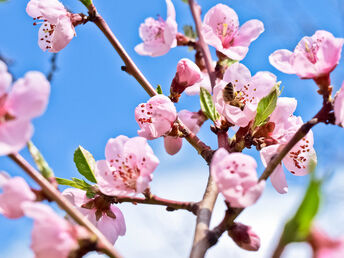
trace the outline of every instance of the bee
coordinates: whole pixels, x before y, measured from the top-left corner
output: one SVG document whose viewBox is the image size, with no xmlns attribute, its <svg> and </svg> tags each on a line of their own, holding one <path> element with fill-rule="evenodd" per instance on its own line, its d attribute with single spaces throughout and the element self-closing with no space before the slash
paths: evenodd
<svg viewBox="0 0 344 258">
<path fill-rule="evenodd" d="M 232 83 L 230 81 L 225 87 L 223 90 L 223 98 L 226 103 L 230 105 L 238 107 L 242 110 L 244 109 L 244 105 L 240 100 L 240 95 L 236 92 Z"/>
</svg>

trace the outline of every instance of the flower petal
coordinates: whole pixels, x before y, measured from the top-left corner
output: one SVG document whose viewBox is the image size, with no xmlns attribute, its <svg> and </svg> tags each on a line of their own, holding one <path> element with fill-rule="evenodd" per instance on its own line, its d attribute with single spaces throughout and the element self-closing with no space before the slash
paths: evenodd
<svg viewBox="0 0 344 258">
<path fill-rule="evenodd" d="M 297 72 L 295 70 L 291 63 L 291 59 L 293 55 L 293 52 L 290 51 L 285 49 L 281 49 L 283 50 L 278 50 L 274 52 L 269 56 L 269 60 L 270 64 L 280 71 L 289 74 L 293 74 Z"/>
<path fill-rule="evenodd" d="M 256 40 L 261 33 L 264 32 L 264 26 L 262 22 L 258 20 L 254 19 L 248 21 L 241 26 L 235 39 L 233 45 L 236 46 L 243 46 L 248 47 L 252 41 Z"/>
</svg>

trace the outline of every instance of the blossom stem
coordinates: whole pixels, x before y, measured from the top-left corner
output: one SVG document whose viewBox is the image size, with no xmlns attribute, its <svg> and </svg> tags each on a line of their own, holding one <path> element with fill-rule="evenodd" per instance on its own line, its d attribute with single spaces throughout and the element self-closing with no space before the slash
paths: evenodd
<svg viewBox="0 0 344 258">
<path fill-rule="evenodd" d="M 39 184 L 43 191 L 50 199 L 55 201 L 74 221 L 83 226 L 93 234 L 96 236 L 99 244 L 99 250 L 113 258 L 122 257 L 114 248 L 113 246 L 99 230 L 77 210 L 68 200 L 64 198 L 58 190 L 45 178 L 34 168 L 18 153 L 17 153 L 7 155 L 17 164 L 35 181 Z"/>
<path fill-rule="evenodd" d="M 188 1 L 193 18 L 195 22 L 195 25 L 198 37 L 198 45 L 202 52 L 204 57 L 205 63 L 209 76 L 211 82 L 212 88 L 215 86 L 215 71 L 213 67 L 211 54 L 208 46 L 205 42 L 203 36 L 201 32 L 202 23 L 201 18 L 201 9 L 199 5 L 193 0 L 188 0 Z"/>
<path fill-rule="evenodd" d="M 144 204 L 158 205 L 165 206 L 168 211 L 172 211 L 181 209 L 189 211 L 195 214 L 197 213 L 198 207 L 198 203 L 192 202 L 184 202 L 166 199 L 150 194 L 149 195 L 144 198 L 145 197 L 136 197 L 120 196 L 112 197 L 114 203 L 118 203 L 129 202 L 135 204 L 139 203 Z"/>
<path fill-rule="evenodd" d="M 111 44 L 113 46 L 124 62 L 126 67 L 126 71 L 136 79 L 144 89 L 151 97 L 157 95 L 157 93 L 154 88 L 149 82 L 136 65 L 116 37 L 106 22 L 101 15 L 100 16 L 93 4 L 92 3 L 88 8 L 91 19 L 107 38 Z"/>
</svg>

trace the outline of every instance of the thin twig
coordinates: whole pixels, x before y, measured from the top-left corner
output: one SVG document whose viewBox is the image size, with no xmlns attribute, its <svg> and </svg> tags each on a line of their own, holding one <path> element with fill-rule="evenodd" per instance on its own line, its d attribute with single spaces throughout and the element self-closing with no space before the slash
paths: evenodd
<svg viewBox="0 0 344 258">
<path fill-rule="evenodd" d="M 50 199 L 55 201 L 74 221 L 83 226 L 93 234 L 96 236 L 98 241 L 100 250 L 109 256 L 113 258 L 122 257 L 114 248 L 113 246 L 99 230 L 77 210 L 66 198 L 62 196 L 60 192 L 35 169 L 34 169 L 19 153 L 7 155 L 16 163 L 35 181 L 40 185 L 43 191 Z"/>
<path fill-rule="evenodd" d="M 203 36 L 201 32 L 202 23 L 201 18 L 201 9 L 199 5 L 193 0 L 188 0 L 190 8 L 193 18 L 195 22 L 195 25 L 198 37 L 198 43 L 197 43 L 203 54 L 205 62 L 206 67 L 208 72 L 212 87 L 214 87 L 216 78 L 215 77 L 215 73 L 212 60 L 211 54 L 208 46 L 205 42 Z"/>
<path fill-rule="evenodd" d="M 50 83 L 51 82 L 55 73 L 58 69 L 57 65 L 56 62 L 57 64 L 57 59 L 58 53 L 53 53 L 51 58 L 50 61 L 51 67 L 49 73 L 47 75 L 47 79 Z"/>
<path fill-rule="evenodd" d="M 196 213 L 198 209 L 198 203 L 192 202 L 184 202 L 166 199 L 153 195 L 149 194 L 151 195 L 145 197 L 137 197 L 119 196 L 113 197 L 113 201 L 114 203 L 118 203 L 129 202 L 135 204 L 139 203 L 144 204 L 158 205 L 165 206 L 168 211 L 172 211 L 181 209 L 189 211 L 195 214 L 197 214 Z"/>
</svg>

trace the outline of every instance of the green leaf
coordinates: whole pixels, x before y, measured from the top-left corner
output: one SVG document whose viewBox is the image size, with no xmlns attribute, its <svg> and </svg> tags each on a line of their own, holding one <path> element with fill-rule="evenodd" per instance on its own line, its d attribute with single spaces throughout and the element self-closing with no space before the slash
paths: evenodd
<svg viewBox="0 0 344 258">
<path fill-rule="evenodd" d="M 92 6 L 92 0 L 81 0 L 79 1 L 87 7 L 88 8 L 91 4 Z"/>
<path fill-rule="evenodd" d="M 51 169 L 46 161 L 43 156 L 35 145 L 30 141 L 27 144 L 29 151 L 34 160 L 35 164 L 36 164 L 38 169 L 43 176 L 48 179 L 54 177 L 54 174 L 52 169 Z"/>
<path fill-rule="evenodd" d="M 204 114 L 210 119 L 215 122 L 220 116 L 219 115 L 215 108 L 215 106 L 213 102 L 211 94 L 204 88 L 202 86 L 200 89 L 200 102 L 201 108 Z"/>
<path fill-rule="evenodd" d="M 322 180 L 317 179 L 313 176 L 309 184 L 305 194 L 303 200 L 294 216 L 287 222 L 285 226 L 284 231 L 281 237 L 281 241 L 285 245 L 292 242 L 305 241 L 309 234 L 313 220 L 318 211 L 321 199 L 321 190 Z"/>
<path fill-rule="evenodd" d="M 60 178 L 56 177 L 56 180 L 59 185 L 64 185 L 69 186 L 80 189 L 85 190 L 84 187 L 82 187 L 75 182 L 71 180 Z"/>
<path fill-rule="evenodd" d="M 197 34 L 196 32 L 191 25 L 185 25 L 184 24 L 183 29 L 185 36 L 189 37 L 187 38 L 195 39 L 197 38 Z"/>
<path fill-rule="evenodd" d="M 254 125 L 253 127 L 261 126 L 265 124 L 268 118 L 275 109 L 277 103 L 277 99 L 280 93 L 279 87 L 278 83 L 270 93 L 266 96 L 262 98 L 258 104 L 256 117 L 255 118 Z"/>
<path fill-rule="evenodd" d="M 79 172 L 82 175 L 87 179 L 92 182 L 96 183 L 96 180 L 94 174 L 94 170 L 96 162 L 91 153 L 87 151 L 87 150 L 80 146 L 76 149 L 76 150 L 74 154 L 74 161 Z"/>
<path fill-rule="evenodd" d="M 56 178 L 57 183 L 60 185 L 64 185 L 69 186 L 89 192 L 89 194 L 90 196 L 92 192 L 93 196 L 94 194 L 92 191 L 92 185 L 88 184 L 88 183 L 81 179 L 76 178 L 72 178 L 72 180 L 60 178 Z"/>
<path fill-rule="evenodd" d="M 188 0 L 182 0 L 182 2 L 186 3 L 187 4 L 188 4 Z"/>
<path fill-rule="evenodd" d="M 158 94 L 163 94 L 163 92 L 160 84 L 159 83 L 156 90 Z"/>
</svg>

